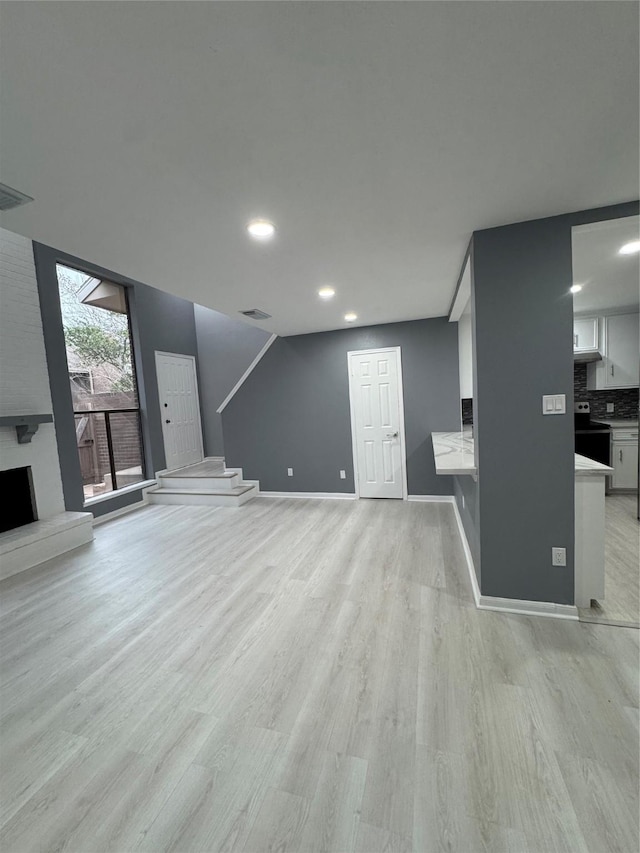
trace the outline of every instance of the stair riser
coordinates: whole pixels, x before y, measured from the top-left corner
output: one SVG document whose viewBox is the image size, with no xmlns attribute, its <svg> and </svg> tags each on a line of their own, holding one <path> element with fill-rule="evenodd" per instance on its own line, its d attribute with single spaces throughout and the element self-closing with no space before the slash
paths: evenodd
<svg viewBox="0 0 640 853">
<path fill-rule="evenodd" d="M 158 485 L 163 488 L 171 489 L 202 490 L 220 490 L 233 489 L 241 484 L 238 475 L 231 477 L 165 477 L 161 476 L 158 481 Z"/>
<path fill-rule="evenodd" d="M 195 493 L 191 495 L 187 494 L 182 494 L 178 495 L 169 493 L 163 494 L 162 492 L 148 493 L 148 499 L 150 503 L 169 505 L 192 505 L 217 507 L 238 507 L 240 506 L 255 496 L 255 490 L 251 490 L 239 495 L 215 495 L 199 494 Z"/>
</svg>

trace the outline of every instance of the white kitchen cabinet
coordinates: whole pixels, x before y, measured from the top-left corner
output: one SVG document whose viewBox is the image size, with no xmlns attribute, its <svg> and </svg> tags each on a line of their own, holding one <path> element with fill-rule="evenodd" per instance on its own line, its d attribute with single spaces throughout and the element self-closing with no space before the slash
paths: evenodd
<svg viewBox="0 0 640 853">
<path fill-rule="evenodd" d="M 574 317 L 574 352 L 579 352 L 587 350 L 595 350 L 598 346 L 598 317 Z"/>
<path fill-rule="evenodd" d="M 638 429 L 612 429 L 612 444 L 611 465 L 614 469 L 611 479 L 611 489 L 635 490 L 638 485 Z"/>
<path fill-rule="evenodd" d="M 587 370 L 587 389 L 592 390 L 604 390 L 618 388 L 638 387 L 640 376 L 639 364 L 640 354 L 639 313 L 634 313 L 604 316 L 601 321 L 600 338 L 600 347 L 603 357 L 602 361 L 589 364 Z"/>
</svg>

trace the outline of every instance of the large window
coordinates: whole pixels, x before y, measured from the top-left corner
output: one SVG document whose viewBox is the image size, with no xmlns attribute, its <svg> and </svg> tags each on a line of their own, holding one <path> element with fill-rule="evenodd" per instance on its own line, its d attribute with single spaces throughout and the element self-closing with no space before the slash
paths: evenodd
<svg viewBox="0 0 640 853">
<path fill-rule="evenodd" d="M 59 264 L 57 270 L 70 383 L 75 417 L 76 437 L 82 475 L 85 500 L 117 490 L 145 479 L 136 378 L 133 362 L 126 289 L 119 285 Z"/>
</svg>

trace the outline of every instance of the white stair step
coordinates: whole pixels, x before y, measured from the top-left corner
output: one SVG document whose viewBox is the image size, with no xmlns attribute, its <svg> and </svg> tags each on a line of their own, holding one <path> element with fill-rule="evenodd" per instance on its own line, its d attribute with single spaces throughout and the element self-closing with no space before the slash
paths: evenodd
<svg viewBox="0 0 640 853">
<path fill-rule="evenodd" d="M 240 479 L 237 473 L 233 472 L 221 472 L 221 474 L 197 476 L 178 476 L 177 474 L 163 475 L 159 475 L 159 483 L 162 488 L 175 489 L 193 491 L 214 490 L 212 491 L 221 490 L 228 491 L 240 486 Z"/>
<path fill-rule="evenodd" d="M 146 495 L 151 503 L 156 503 L 176 505 L 232 506 L 240 506 L 255 496 L 256 490 L 254 486 L 249 484 L 243 484 L 230 489 L 183 489 L 163 487 L 149 490 Z"/>
</svg>

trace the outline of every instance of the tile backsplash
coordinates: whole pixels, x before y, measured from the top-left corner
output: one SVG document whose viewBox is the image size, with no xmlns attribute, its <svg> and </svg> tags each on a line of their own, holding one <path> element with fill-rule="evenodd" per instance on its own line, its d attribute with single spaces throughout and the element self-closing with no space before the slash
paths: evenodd
<svg viewBox="0 0 640 853">
<path fill-rule="evenodd" d="M 613 419 L 638 418 L 639 389 L 635 388 L 596 391 L 587 389 L 587 364 L 574 364 L 574 394 L 576 402 L 590 401 L 591 407 L 591 415 L 593 419 L 603 418 Z M 608 413 L 606 409 L 606 403 L 613 403 L 615 408 L 613 413 Z"/>
</svg>

